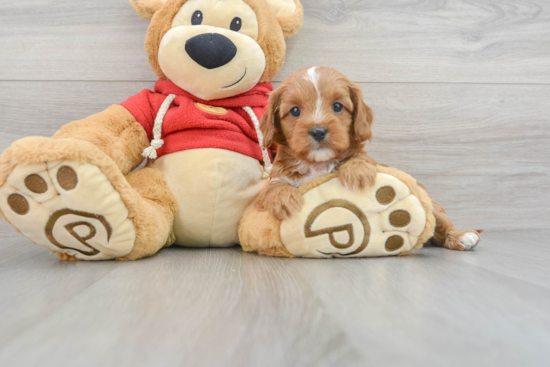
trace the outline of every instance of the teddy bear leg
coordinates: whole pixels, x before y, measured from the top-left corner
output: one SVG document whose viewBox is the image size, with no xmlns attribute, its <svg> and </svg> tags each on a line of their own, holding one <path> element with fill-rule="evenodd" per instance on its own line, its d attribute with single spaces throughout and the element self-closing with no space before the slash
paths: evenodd
<svg viewBox="0 0 550 367">
<path fill-rule="evenodd" d="M 171 226 L 175 209 L 174 201 L 164 182 L 162 174 L 152 166 L 125 177 L 116 163 L 95 145 L 81 140 L 70 139 L 27 138 L 15 143 L 0 156 L 0 209 L 5 219 L 35 243 L 47 247 L 64 260 L 105 260 L 109 259 L 132 260 L 151 255 L 170 242 Z"/>
<path fill-rule="evenodd" d="M 287 257 L 291 258 L 295 256 L 290 253 L 282 242 L 279 229 L 282 222 L 271 215 L 269 211 L 260 211 L 257 206 L 251 206 L 244 214 L 239 227 L 239 240 L 242 247 L 245 252 L 251 252 L 263 255 L 277 257 Z"/>
<path fill-rule="evenodd" d="M 139 195 L 138 202 L 139 207 L 138 211 L 139 215 L 134 220 L 134 224 L 137 229 L 136 243 L 132 252 L 125 256 L 116 260 L 134 260 L 153 255 L 162 248 L 172 245 L 175 241 L 175 237 L 173 229 L 174 217 L 177 211 L 177 203 L 172 193 L 168 188 L 163 174 L 152 163 L 148 163 L 146 167 L 136 172 L 130 173 L 127 177 L 128 182 Z"/>
<path fill-rule="evenodd" d="M 239 232 L 239 237 L 244 251 L 276 256 L 322 258 L 338 257 L 342 258 L 392 256 L 407 253 L 422 246 L 434 234 L 435 220 L 432 213 L 431 199 L 425 191 L 418 187 L 415 179 L 403 172 L 392 168 L 377 167 L 377 175 L 374 185 L 362 190 L 351 190 L 342 185 L 337 174 L 327 175 L 311 181 L 299 187 L 303 200 L 301 211 L 282 221 L 256 205 L 248 210 L 241 221 Z"/>
<path fill-rule="evenodd" d="M 474 249 L 480 241 L 480 234 L 484 231 L 480 230 L 465 230 L 463 231 L 459 230 L 455 227 L 442 206 L 432 199 L 433 207 L 433 211 L 436 221 L 436 225 L 434 237 L 433 237 L 431 242 L 437 246 L 441 246 L 448 249 L 460 251 L 466 251 Z"/>
</svg>

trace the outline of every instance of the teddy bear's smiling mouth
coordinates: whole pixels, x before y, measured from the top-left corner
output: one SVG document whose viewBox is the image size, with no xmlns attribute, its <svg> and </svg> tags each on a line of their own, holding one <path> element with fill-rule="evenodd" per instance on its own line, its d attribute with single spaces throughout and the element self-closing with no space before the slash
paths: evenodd
<svg viewBox="0 0 550 367">
<path fill-rule="evenodd" d="M 224 89 L 229 88 L 236 85 L 243 80 L 247 73 L 247 69 L 245 67 L 245 70 L 243 76 L 236 82 L 230 85 L 223 87 L 221 88 Z"/>
</svg>

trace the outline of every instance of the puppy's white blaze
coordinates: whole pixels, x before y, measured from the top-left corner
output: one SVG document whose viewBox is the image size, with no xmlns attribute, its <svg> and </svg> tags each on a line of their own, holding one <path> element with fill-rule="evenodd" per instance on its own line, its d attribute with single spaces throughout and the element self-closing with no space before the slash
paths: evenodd
<svg viewBox="0 0 550 367">
<path fill-rule="evenodd" d="M 314 123 L 319 124 L 323 121 L 322 106 L 322 97 L 321 92 L 319 86 L 319 75 L 317 72 L 317 67 L 312 67 L 307 70 L 307 76 L 305 76 L 305 79 L 311 81 L 313 84 L 317 93 L 316 109 L 314 115 Z"/>
<path fill-rule="evenodd" d="M 316 71 L 317 67 L 311 67 L 311 68 L 307 70 L 307 73 L 306 80 L 309 80 L 314 84 L 316 91 L 319 91 L 318 84 L 319 76 Z"/>
<path fill-rule="evenodd" d="M 315 115 L 314 113 L 314 122 L 317 124 L 321 124 L 323 120 L 322 105 L 322 99 L 320 93 L 317 100 Z"/>
<path fill-rule="evenodd" d="M 334 154 L 333 150 L 327 148 L 323 148 L 325 149 L 314 150 L 309 153 L 308 158 L 313 161 L 318 162 L 325 162 L 334 158 Z"/>
</svg>

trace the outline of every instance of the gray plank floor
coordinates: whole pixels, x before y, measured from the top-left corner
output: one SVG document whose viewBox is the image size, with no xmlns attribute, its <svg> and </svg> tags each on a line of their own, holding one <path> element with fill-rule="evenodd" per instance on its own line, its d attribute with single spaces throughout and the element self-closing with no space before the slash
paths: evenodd
<svg viewBox="0 0 550 367">
<path fill-rule="evenodd" d="M 471 253 L 459 253 L 437 248 L 425 248 L 408 257 L 325 261 L 276 259 L 242 253 L 238 248 L 222 250 L 169 248 L 152 258 L 137 262 L 63 263 L 0 222 L 0 366 L 366 366 L 549 366 L 550 342 L 550 128 L 550 0 L 462 0 L 398 1 L 376 0 L 304 0 L 305 28 L 289 42 L 285 67 L 275 79 L 275 85 L 294 70 L 311 65 L 334 66 L 363 87 L 366 102 L 376 111 L 375 138 L 367 149 L 378 160 L 412 173 L 447 209 L 459 227 L 488 229 L 479 247 Z M 31 135 L 49 136 L 65 123 L 93 114 L 154 84 L 155 79 L 142 46 L 148 23 L 134 14 L 127 0 L 1 0 L 0 5 L 0 152 L 18 138 Z"/>
<path fill-rule="evenodd" d="M 548 366 L 550 317 L 549 230 L 525 231 L 488 232 L 475 252 L 462 253 L 436 248 L 424 248 L 407 257 L 374 259 L 306 260 L 269 258 L 244 253 L 239 249 L 166 249 L 153 258 L 131 263 L 60 263 L 45 250 L 12 235 L 5 235 L 0 252 L 0 311 L 0 366 L 173 366 L 365 366 Z"/>
</svg>

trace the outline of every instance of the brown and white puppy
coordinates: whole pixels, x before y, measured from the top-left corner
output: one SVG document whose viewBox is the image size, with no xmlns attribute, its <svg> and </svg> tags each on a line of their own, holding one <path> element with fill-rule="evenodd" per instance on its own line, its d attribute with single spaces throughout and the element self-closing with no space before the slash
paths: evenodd
<svg viewBox="0 0 550 367">
<path fill-rule="evenodd" d="M 365 152 L 365 142 L 372 139 L 373 111 L 364 103 L 361 89 L 342 74 L 334 69 L 323 67 L 311 67 L 297 71 L 284 80 L 280 86 L 271 94 L 267 110 L 261 121 L 261 129 L 264 136 L 264 145 L 269 148 L 273 143 L 277 143 L 277 152 L 270 178 L 272 182 L 260 192 L 256 205 L 262 210 L 269 210 L 272 215 L 279 219 L 287 219 L 302 208 L 302 198 L 297 187 L 320 176 L 339 171 L 339 178 L 342 184 L 352 190 L 360 190 L 374 184 L 376 176 L 376 162 Z"/>
</svg>

